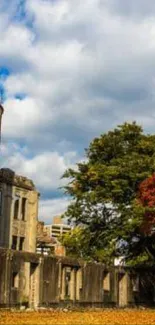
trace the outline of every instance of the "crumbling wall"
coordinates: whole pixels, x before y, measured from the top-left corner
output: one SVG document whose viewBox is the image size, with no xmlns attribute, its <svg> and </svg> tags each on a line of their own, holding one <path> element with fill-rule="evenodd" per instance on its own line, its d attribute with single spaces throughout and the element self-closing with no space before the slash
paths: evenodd
<svg viewBox="0 0 155 325">
<path fill-rule="evenodd" d="M 155 306 L 155 270 L 153 267 L 149 268 L 108 267 L 100 263 L 87 263 L 66 257 L 61 257 L 43 256 L 38 254 L 22 252 L 4 249 L 0 249 L 0 260 L 1 264 L 0 271 L 0 307 L 8 307 L 25 305 L 30 307 L 45 306 L 62 306 L 70 304 L 75 304 L 83 306 L 97 306 L 95 307 L 116 306 L 120 307 L 141 305 L 150 306 Z"/>
<path fill-rule="evenodd" d="M 7 275 L 6 271 L 7 272 L 6 268 L 7 262 L 7 252 L 6 250 L 2 250 L 0 253 L 0 306 L 1 306 L 5 305 L 6 301 L 7 287 L 6 288 L 7 282 Z"/>
<path fill-rule="evenodd" d="M 41 280 L 42 288 L 42 294 L 40 304 L 48 306 L 54 303 L 58 303 L 59 301 L 59 291 L 58 287 L 59 269 L 59 263 L 58 259 L 50 257 L 44 257 L 43 263 L 42 266 L 42 276 Z"/>
<path fill-rule="evenodd" d="M 103 276 L 104 266 L 100 264 L 85 264 L 83 268 L 83 279 L 82 284 L 81 301 L 89 304 L 99 302 L 103 302 Z"/>
</svg>

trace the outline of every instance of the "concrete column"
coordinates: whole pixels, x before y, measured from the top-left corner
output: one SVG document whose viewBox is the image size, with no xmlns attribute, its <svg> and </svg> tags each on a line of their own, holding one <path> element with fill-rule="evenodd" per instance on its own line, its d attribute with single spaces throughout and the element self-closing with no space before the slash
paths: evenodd
<svg viewBox="0 0 155 325">
<path fill-rule="evenodd" d="M 119 275 L 117 270 L 115 268 L 112 272 L 113 282 L 112 296 L 111 294 L 112 298 L 112 301 L 115 302 L 113 303 L 117 305 L 118 303 L 118 275 Z"/>
<path fill-rule="evenodd" d="M 39 303 L 39 292 L 40 286 L 39 288 L 40 278 L 40 265 L 38 264 L 35 271 L 35 299 L 34 308 L 38 307 Z"/>
<path fill-rule="evenodd" d="M 76 271 L 77 270 L 73 269 L 72 268 L 71 273 L 70 288 L 70 299 L 74 301 L 75 301 L 75 279 Z"/>
<path fill-rule="evenodd" d="M 30 291 L 29 300 L 29 304 L 31 308 L 37 308 L 39 304 L 39 293 L 40 273 L 40 264 L 35 264 L 37 265 L 30 264 Z"/>
<path fill-rule="evenodd" d="M 65 278 L 66 272 L 64 266 L 62 269 L 61 284 L 61 300 L 64 300 L 65 296 Z"/>
<path fill-rule="evenodd" d="M 37 225 L 38 207 L 38 193 L 34 191 L 32 191 L 28 193 L 27 211 L 26 230 L 27 241 L 25 247 L 26 251 L 33 252 L 37 251 L 36 250 L 36 239 Z"/>
<path fill-rule="evenodd" d="M 13 186 L 10 191 L 10 213 L 9 211 L 10 215 L 10 220 L 9 224 L 10 228 L 9 241 L 9 247 L 11 250 L 12 242 L 12 237 L 13 227 L 13 223 L 14 219 L 13 219 L 14 203 L 14 198 L 13 200 L 15 192 L 15 188 Z"/>
<path fill-rule="evenodd" d="M 6 183 L 5 185 L 3 184 L 1 188 L 2 192 L 2 209 L 0 224 L 0 242 L 2 247 L 5 247 L 5 233 L 6 231 L 8 236 L 8 229 L 9 225 L 7 225 L 7 229 L 6 230 L 5 227 L 5 221 L 7 218 L 7 208 L 6 210 L 7 202 L 7 187 Z M 5 229 L 5 231 L 3 230 Z"/>
<path fill-rule="evenodd" d="M 80 291 L 82 288 L 82 270 L 80 269 L 78 269 L 76 273 L 76 300 L 79 301 L 80 299 Z"/>
<path fill-rule="evenodd" d="M 9 240 L 11 235 L 11 203 L 12 195 L 11 190 L 12 192 L 12 188 L 10 185 L 4 184 L 2 186 L 2 193 L 3 191 L 2 198 L 2 209 L 1 222 L 0 233 L 1 241 L 1 246 L 6 248 L 10 248 L 9 244 L 10 244 Z"/>
<path fill-rule="evenodd" d="M 60 289 L 61 288 L 61 284 L 62 272 L 62 264 L 63 263 L 59 262 L 59 269 L 58 273 L 59 271 L 58 278 L 58 288 Z"/>
<path fill-rule="evenodd" d="M 28 262 L 24 262 L 24 268 L 22 274 L 23 275 L 22 278 L 23 295 L 23 299 L 25 299 L 26 301 L 26 298 L 29 302 L 30 288 L 30 263 Z"/>
<path fill-rule="evenodd" d="M 127 273 L 123 274 L 119 274 L 119 299 L 118 303 L 119 301 L 119 306 L 122 307 L 123 307 L 127 306 L 128 302 L 128 277 Z"/>
<path fill-rule="evenodd" d="M 62 264 L 63 263 L 59 262 L 58 277 L 58 293 L 57 300 L 60 300 L 61 298 L 61 286 L 62 282 L 61 284 L 62 280 Z"/>
<path fill-rule="evenodd" d="M 22 201 L 22 197 L 20 195 L 19 199 L 19 203 L 18 216 L 18 220 L 21 220 L 21 211 Z"/>
<path fill-rule="evenodd" d="M 10 296 L 10 280 L 9 282 L 10 275 L 9 277 L 10 273 L 9 275 L 10 271 L 10 254 L 7 250 L 6 254 L 5 267 L 5 273 L 4 288 L 4 304 L 8 305 L 9 304 Z"/>
</svg>

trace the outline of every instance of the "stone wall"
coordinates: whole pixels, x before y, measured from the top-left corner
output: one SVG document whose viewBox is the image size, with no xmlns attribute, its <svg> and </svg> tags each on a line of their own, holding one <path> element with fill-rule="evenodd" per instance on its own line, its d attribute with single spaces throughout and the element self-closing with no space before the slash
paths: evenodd
<svg viewBox="0 0 155 325">
<path fill-rule="evenodd" d="M 0 259 L 1 263 L 0 272 L 0 307 L 8 307 L 25 305 L 31 307 L 45 306 L 43 307 L 76 305 L 80 306 L 107 307 L 116 306 L 120 307 L 140 305 L 154 306 L 155 300 L 155 292 L 154 288 L 155 282 L 155 273 L 153 268 L 140 268 L 107 267 L 100 263 L 87 263 L 78 260 L 65 257 L 42 256 L 38 254 L 15 251 L 4 249 L 0 249 Z"/>
<path fill-rule="evenodd" d="M 21 176 L 17 175 L 11 170 L 3 167 L 0 171 L 0 247 L 6 248 L 32 252 L 36 252 L 36 233 L 37 229 L 38 209 L 39 194 L 36 190 L 35 186 L 31 180 Z"/>
</svg>

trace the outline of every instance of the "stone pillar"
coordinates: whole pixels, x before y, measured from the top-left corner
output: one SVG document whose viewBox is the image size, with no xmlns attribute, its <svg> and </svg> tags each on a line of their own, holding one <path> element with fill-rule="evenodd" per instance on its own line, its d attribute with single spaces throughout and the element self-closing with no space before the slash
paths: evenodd
<svg viewBox="0 0 155 325">
<path fill-rule="evenodd" d="M 9 305 L 10 295 L 10 285 L 9 281 L 10 267 L 10 255 L 9 251 L 6 252 L 5 267 L 5 271 L 4 286 L 4 303 L 5 305 Z"/>
<path fill-rule="evenodd" d="M 118 298 L 119 307 L 123 307 L 127 306 L 128 302 L 128 274 L 126 273 L 119 273 L 119 280 L 118 284 L 119 288 L 118 287 L 119 293 L 119 300 Z"/>
<path fill-rule="evenodd" d="M 31 308 L 37 308 L 39 304 L 39 299 L 40 285 L 39 287 L 40 279 L 40 264 L 36 264 L 31 263 L 30 266 L 30 291 L 29 300 L 29 304 Z"/>
<path fill-rule="evenodd" d="M 11 244 L 12 240 L 10 237 L 11 237 L 11 213 L 12 197 L 11 193 L 12 191 L 12 187 L 11 185 L 3 184 L 1 186 L 3 199 L 1 200 L 3 201 L 2 206 L 2 210 L 0 226 L 0 237 L 1 247 L 10 248 L 11 248 Z"/>
<path fill-rule="evenodd" d="M 65 278 L 66 274 L 65 269 L 63 266 L 62 270 L 61 274 L 62 272 L 61 277 L 61 300 L 64 300 L 65 296 Z"/>
<path fill-rule="evenodd" d="M 59 266 L 58 273 L 58 293 L 57 300 L 60 300 L 61 296 L 61 289 L 62 275 L 62 264 L 60 261 L 58 265 Z"/>
<path fill-rule="evenodd" d="M 22 279 L 23 283 L 23 299 L 25 299 L 26 301 L 26 298 L 29 302 L 30 288 L 30 263 L 28 262 L 24 262 L 24 266 L 22 274 L 23 275 Z"/>
<path fill-rule="evenodd" d="M 128 273 L 128 300 L 129 304 L 133 304 L 134 302 L 134 297 L 133 292 L 134 294 L 133 290 L 134 292 L 133 287 L 133 277 L 131 273 Z"/>
<path fill-rule="evenodd" d="M 77 270 L 73 269 L 71 271 L 70 289 L 70 299 L 74 301 L 75 301 L 75 281 L 76 271 Z"/>
<path fill-rule="evenodd" d="M 0 221 L 0 243 L 1 247 L 6 247 L 7 249 L 7 246 L 5 246 L 5 235 L 6 233 L 8 238 L 8 229 L 9 231 L 8 227 L 9 227 L 7 211 L 6 206 L 7 208 L 7 186 L 6 184 L 2 184 L 1 187 L 3 199 L 2 200 L 3 204 L 2 202 L 2 211 Z M 7 221 L 7 228 L 5 228 L 6 226 L 6 219 Z"/>
<path fill-rule="evenodd" d="M 20 194 L 19 195 L 19 201 L 18 214 L 18 220 L 21 220 L 21 212 L 22 198 Z"/>
<path fill-rule="evenodd" d="M 37 227 L 38 209 L 38 193 L 35 191 L 29 191 L 28 195 L 27 210 L 27 218 L 26 222 L 27 228 L 27 232 L 26 230 L 28 240 L 26 245 L 25 249 L 30 252 L 35 252 L 36 250 L 36 239 Z"/>
<path fill-rule="evenodd" d="M 9 192 L 10 196 L 10 218 L 8 223 L 10 228 L 9 231 L 9 246 L 10 250 L 12 246 L 12 236 L 13 226 L 14 218 L 13 220 L 14 215 L 13 217 L 14 205 L 14 199 L 15 191 L 15 187 L 12 186 L 10 189 L 10 194 Z"/>
<path fill-rule="evenodd" d="M 112 300 L 116 306 L 118 303 L 118 277 L 119 275 L 117 269 L 114 269 L 112 273 L 113 281 L 112 297 Z"/>
<path fill-rule="evenodd" d="M 82 270 L 80 269 L 78 269 L 76 273 L 76 300 L 79 301 L 80 299 L 80 291 L 82 288 Z"/>
</svg>

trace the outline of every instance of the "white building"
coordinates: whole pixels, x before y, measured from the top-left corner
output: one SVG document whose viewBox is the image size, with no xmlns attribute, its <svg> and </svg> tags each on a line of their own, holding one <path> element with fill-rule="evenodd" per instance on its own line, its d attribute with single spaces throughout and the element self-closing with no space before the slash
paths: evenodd
<svg viewBox="0 0 155 325">
<path fill-rule="evenodd" d="M 44 225 L 44 228 L 47 233 L 50 237 L 57 238 L 60 236 L 65 234 L 71 230 L 73 228 L 69 225 L 63 224 L 62 219 L 59 217 L 54 217 L 53 222 L 51 225 Z"/>
</svg>

